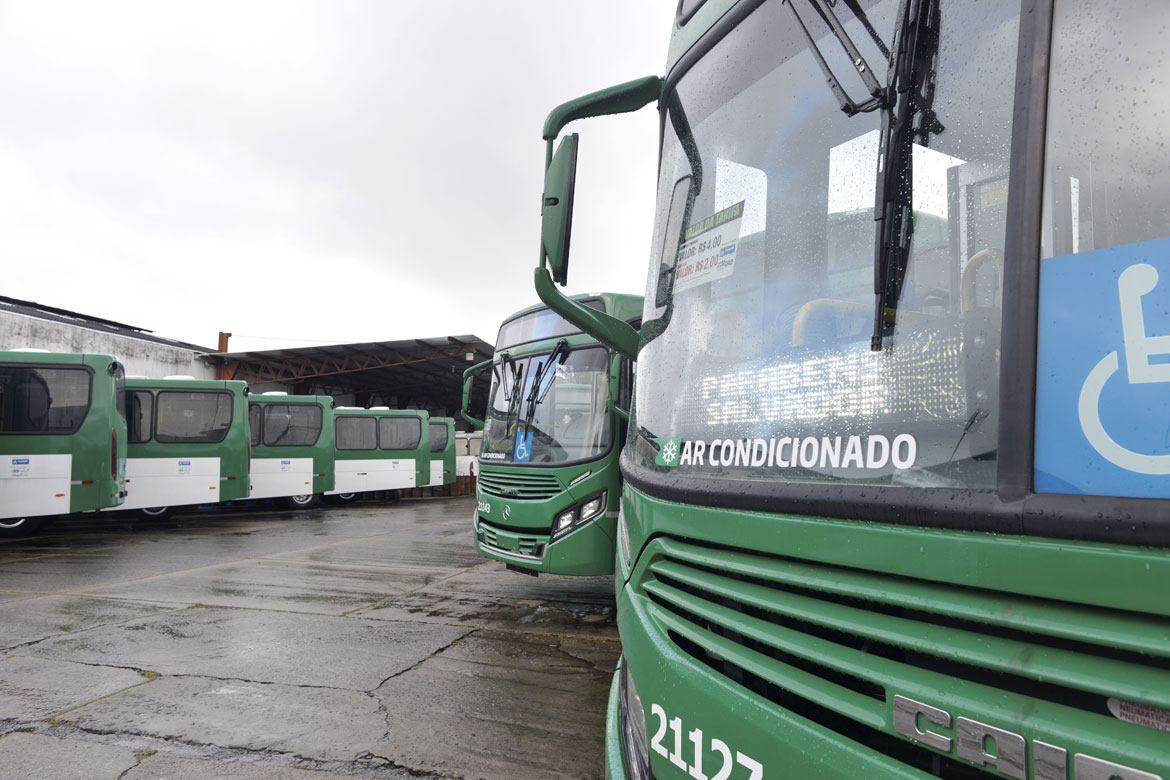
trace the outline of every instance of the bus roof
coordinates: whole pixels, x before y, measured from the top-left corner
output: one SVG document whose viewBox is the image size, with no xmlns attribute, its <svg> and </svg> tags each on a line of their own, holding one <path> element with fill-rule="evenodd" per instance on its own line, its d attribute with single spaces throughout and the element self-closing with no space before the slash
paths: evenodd
<svg viewBox="0 0 1170 780">
<path fill-rule="evenodd" d="M 248 394 L 247 382 L 236 380 L 169 379 L 136 378 L 126 378 L 127 388 L 212 390 L 228 390 L 235 393 Z"/>
<path fill-rule="evenodd" d="M 608 293 L 590 293 L 570 296 L 571 300 L 578 302 L 600 300 L 604 306 L 604 312 L 619 319 L 627 320 L 641 315 L 643 307 L 643 296 L 630 294 Z M 520 310 L 505 318 L 504 323 L 530 313 L 549 308 L 546 304 L 540 303 Z"/>
<path fill-rule="evenodd" d="M 425 419 L 430 419 L 429 413 L 425 410 L 411 409 L 404 410 L 398 409 L 377 409 L 354 407 L 336 407 L 335 414 L 340 416 L 349 415 L 396 416 L 420 416 Z"/>
<path fill-rule="evenodd" d="M 35 363 L 58 364 L 108 364 L 117 361 L 115 357 L 109 355 L 96 353 L 58 353 L 36 350 L 7 350 L 0 352 L 0 363 Z"/>
<path fill-rule="evenodd" d="M 302 404 L 320 404 L 328 408 L 334 408 L 335 402 L 331 395 L 306 395 L 284 394 L 277 395 L 268 393 L 251 393 L 249 397 L 249 402 L 259 404 L 281 404 L 285 403 Z"/>
</svg>

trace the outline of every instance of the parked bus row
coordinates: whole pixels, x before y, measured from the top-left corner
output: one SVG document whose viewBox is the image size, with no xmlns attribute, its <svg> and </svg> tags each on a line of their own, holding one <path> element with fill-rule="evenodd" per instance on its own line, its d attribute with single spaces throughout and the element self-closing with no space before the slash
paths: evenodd
<svg viewBox="0 0 1170 780">
<path fill-rule="evenodd" d="M 454 419 L 430 416 L 426 411 L 336 407 L 331 397 L 276 393 L 250 394 L 244 382 L 175 377 L 160 379 L 126 377 L 122 365 L 111 356 L 12 351 L 0 353 L 0 453 L 4 469 L 0 474 L 0 536 L 30 533 L 47 518 L 83 512 L 132 510 L 147 517 L 164 517 L 178 507 L 254 499 L 277 500 L 292 508 L 310 507 L 325 497 L 342 503 L 355 500 L 360 493 L 452 484 L 456 477 Z"/>
</svg>

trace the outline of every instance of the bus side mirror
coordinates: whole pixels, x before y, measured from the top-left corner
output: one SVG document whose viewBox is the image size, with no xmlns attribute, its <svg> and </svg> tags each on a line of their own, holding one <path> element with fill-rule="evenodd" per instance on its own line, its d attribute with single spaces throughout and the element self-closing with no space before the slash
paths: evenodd
<svg viewBox="0 0 1170 780">
<path fill-rule="evenodd" d="M 481 430 L 485 427 L 484 420 L 473 417 L 469 413 L 469 407 L 473 380 L 475 376 L 491 367 L 494 357 L 468 368 L 463 374 L 463 388 L 461 412 L 461 416 L 476 429 Z"/>
<path fill-rule="evenodd" d="M 566 284 L 577 156 L 578 136 L 574 133 L 565 138 L 553 154 L 553 144 L 566 124 L 578 119 L 636 111 L 649 103 L 658 101 L 664 81 L 658 76 L 650 76 L 609 87 L 563 103 L 552 110 L 545 121 L 541 137 L 546 141 L 545 163 L 546 171 L 542 204 L 541 268 L 548 268 L 555 283 L 562 286 Z"/>
<path fill-rule="evenodd" d="M 546 171 L 542 204 L 542 230 L 541 235 L 542 261 L 547 261 L 554 281 L 561 286 L 566 285 L 569 252 L 579 136 L 574 133 L 562 139 Z"/>
</svg>

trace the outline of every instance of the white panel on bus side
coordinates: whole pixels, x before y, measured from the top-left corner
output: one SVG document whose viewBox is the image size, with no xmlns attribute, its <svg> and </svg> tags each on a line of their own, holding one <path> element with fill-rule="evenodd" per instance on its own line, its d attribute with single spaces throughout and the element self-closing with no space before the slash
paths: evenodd
<svg viewBox="0 0 1170 780">
<path fill-rule="evenodd" d="M 361 492 L 365 491 L 412 488 L 416 487 L 415 476 L 415 461 L 411 459 L 364 459 L 360 460 L 336 460 L 335 465 L 335 489 L 328 494 Z"/>
<path fill-rule="evenodd" d="M 70 513 L 71 475 L 71 454 L 13 455 L 4 455 L 0 463 L 3 467 L 0 477 L 0 518 L 9 518 Z"/>
<path fill-rule="evenodd" d="M 308 458 L 264 458 L 251 460 L 251 483 L 252 487 L 250 498 L 267 498 L 310 494 L 314 492 L 313 487 L 314 467 L 312 457 Z"/>
<path fill-rule="evenodd" d="M 368 472 L 368 490 L 406 489 L 418 486 L 416 482 L 416 463 L 414 459 L 381 459 L 371 462 L 371 467 Z"/>
<path fill-rule="evenodd" d="M 465 455 L 456 455 L 456 476 L 472 476 L 474 472 L 474 465 L 479 456 Z"/>
<path fill-rule="evenodd" d="M 427 486 L 441 486 L 443 483 L 443 460 L 430 460 L 430 480 Z"/>
<path fill-rule="evenodd" d="M 367 477 L 367 464 L 372 461 L 366 460 L 346 460 L 336 459 L 335 464 L 335 488 L 331 491 L 326 491 L 326 494 L 337 494 L 358 493 L 366 491 Z"/>
<path fill-rule="evenodd" d="M 212 503 L 220 501 L 220 458 L 172 457 L 168 458 L 131 458 L 127 460 L 127 499 L 118 509 L 130 509 Z"/>
</svg>

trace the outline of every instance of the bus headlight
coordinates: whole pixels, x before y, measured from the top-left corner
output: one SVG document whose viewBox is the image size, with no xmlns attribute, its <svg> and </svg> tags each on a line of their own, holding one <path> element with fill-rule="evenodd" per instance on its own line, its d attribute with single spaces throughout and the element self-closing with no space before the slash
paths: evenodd
<svg viewBox="0 0 1170 780">
<path fill-rule="evenodd" d="M 620 729 L 624 763 L 628 780 L 647 780 L 651 778 L 648 737 L 644 709 L 625 658 L 622 658 L 621 675 L 619 683 Z"/>
<path fill-rule="evenodd" d="M 588 499 L 573 506 L 557 515 L 554 521 L 550 537 L 550 543 L 566 535 L 572 531 L 604 514 L 606 507 L 607 492 L 604 491 Z"/>
</svg>

